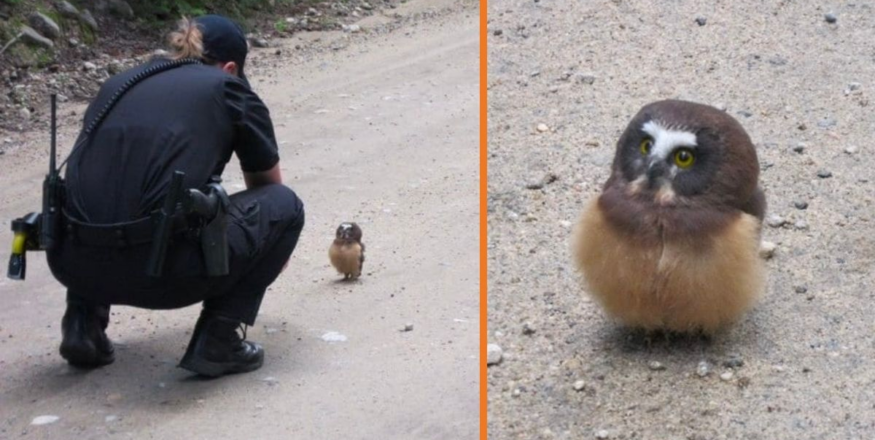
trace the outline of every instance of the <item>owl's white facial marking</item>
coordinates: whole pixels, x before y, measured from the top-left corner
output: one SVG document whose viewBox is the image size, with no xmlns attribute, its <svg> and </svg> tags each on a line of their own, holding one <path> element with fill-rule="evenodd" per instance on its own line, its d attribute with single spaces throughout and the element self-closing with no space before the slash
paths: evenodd
<svg viewBox="0 0 875 440">
<path fill-rule="evenodd" d="M 666 160 L 673 151 L 680 147 L 684 147 L 692 149 L 696 148 L 696 135 L 689 131 L 679 128 L 673 127 L 656 120 L 650 120 L 642 125 L 642 130 L 653 138 L 653 145 L 649 152 L 649 156 L 662 160 Z"/>
</svg>

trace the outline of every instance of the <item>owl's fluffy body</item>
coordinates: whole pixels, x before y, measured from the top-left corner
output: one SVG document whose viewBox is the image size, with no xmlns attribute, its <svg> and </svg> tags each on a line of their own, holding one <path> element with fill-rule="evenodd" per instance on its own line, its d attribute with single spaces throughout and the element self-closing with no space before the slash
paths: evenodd
<svg viewBox="0 0 875 440">
<path fill-rule="evenodd" d="M 741 212 L 718 233 L 702 240 L 643 241 L 618 229 L 609 223 L 596 200 L 583 213 L 575 238 L 575 259 L 584 275 L 589 292 L 607 312 L 626 325 L 651 330 L 667 330 L 679 332 L 701 331 L 711 333 L 735 321 L 753 305 L 758 295 L 764 288 L 765 272 L 758 258 L 759 219 Z"/>
<path fill-rule="evenodd" d="M 358 278 L 361 274 L 363 250 L 361 245 L 356 242 L 350 242 L 336 241 L 329 247 L 329 255 L 331 263 L 339 273 L 344 275 L 347 278 Z"/>
<path fill-rule="evenodd" d="M 688 102 L 670 100 L 647 104 L 633 118 L 619 139 L 611 173 L 598 200 L 587 207 L 579 224 L 574 249 L 577 262 L 587 282 L 588 290 L 611 315 L 634 327 L 684 332 L 700 330 L 712 332 L 736 320 L 750 308 L 764 286 L 764 272 L 758 257 L 759 236 L 766 205 L 764 195 L 758 184 L 759 167 L 754 146 L 740 124 L 729 115 L 712 107 Z"/>
<path fill-rule="evenodd" d="M 365 257 L 364 258 L 365 246 L 361 241 L 363 234 L 361 229 L 355 222 L 345 222 L 340 224 L 336 231 L 336 237 L 329 248 L 329 256 L 331 263 L 339 273 L 344 275 L 344 279 L 357 279 L 361 274 Z"/>
</svg>

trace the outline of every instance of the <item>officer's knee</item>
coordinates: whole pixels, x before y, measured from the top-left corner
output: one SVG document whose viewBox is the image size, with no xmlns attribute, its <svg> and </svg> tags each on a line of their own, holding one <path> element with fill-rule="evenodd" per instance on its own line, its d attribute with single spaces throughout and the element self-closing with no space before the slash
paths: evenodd
<svg viewBox="0 0 875 440">
<path fill-rule="evenodd" d="M 267 197 L 274 208 L 274 220 L 286 225 L 288 229 L 293 229 L 302 230 L 304 223 L 304 208 L 303 203 L 292 189 L 284 185 L 276 184 L 267 188 Z"/>
</svg>

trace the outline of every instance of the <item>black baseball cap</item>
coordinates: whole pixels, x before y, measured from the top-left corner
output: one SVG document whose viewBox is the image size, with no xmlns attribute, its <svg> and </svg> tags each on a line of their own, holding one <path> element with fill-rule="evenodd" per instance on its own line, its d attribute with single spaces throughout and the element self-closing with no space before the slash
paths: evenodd
<svg viewBox="0 0 875 440">
<path fill-rule="evenodd" d="M 216 61 L 225 62 L 234 61 L 238 67 L 238 75 L 249 87 L 249 83 L 244 73 L 244 65 L 248 50 L 248 45 L 244 32 L 238 24 L 226 17 L 219 15 L 204 15 L 194 19 L 202 33 L 203 49 L 204 56 Z"/>
</svg>

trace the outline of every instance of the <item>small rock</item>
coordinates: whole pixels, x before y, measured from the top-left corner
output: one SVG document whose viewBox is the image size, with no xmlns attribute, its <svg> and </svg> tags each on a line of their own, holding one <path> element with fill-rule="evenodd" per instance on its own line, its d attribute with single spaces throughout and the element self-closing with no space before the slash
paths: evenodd
<svg viewBox="0 0 875 440">
<path fill-rule="evenodd" d="M 799 142 L 793 149 L 793 151 L 800 154 L 803 153 L 807 145 L 807 144 L 803 142 Z"/>
<path fill-rule="evenodd" d="M 596 432 L 595 437 L 598 439 L 605 439 L 609 438 L 609 432 L 606 430 L 600 430 Z"/>
<path fill-rule="evenodd" d="M 37 426 L 49 424 L 57 422 L 61 418 L 55 415 L 43 415 L 34 418 L 31 423 L 31 425 L 35 425 Z"/>
<path fill-rule="evenodd" d="M 94 63 L 85 61 L 83 64 L 83 69 L 86 71 L 94 71 L 98 68 L 97 67 Z"/>
<path fill-rule="evenodd" d="M 117 61 L 113 61 L 107 66 L 107 70 L 109 74 L 114 75 L 118 74 L 124 70 L 124 66 L 121 62 Z"/>
<path fill-rule="evenodd" d="M 725 103 L 718 103 L 714 105 L 714 107 L 721 111 L 726 111 L 728 107 L 727 106 Z"/>
<path fill-rule="evenodd" d="M 487 365 L 494 365 L 499 364 L 502 360 L 503 356 L 503 352 L 500 346 L 496 344 L 487 344 Z"/>
<path fill-rule="evenodd" d="M 522 329 L 522 334 L 525 335 L 530 336 L 536 333 L 536 329 L 529 323 L 525 322 Z"/>
<path fill-rule="evenodd" d="M 542 133 L 548 131 L 549 129 L 549 128 L 546 124 L 542 123 L 541 123 L 537 125 L 537 131 Z"/>
<path fill-rule="evenodd" d="M 730 371 L 726 371 L 728 372 L 725 372 L 720 375 L 720 379 L 724 381 L 728 381 L 732 379 L 734 377 L 734 373 Z"/>
<path fill-rule="evenodd" d="M 592 74 L 586 73 L 579 73 L 575 75 L 575 81 L 579 84 L 593 85 L 596 80 L 596 76 Z"/>
<path fill-rule="evenodd" d="M 585 382 L 582 380 L 576 380 L 573 385 L 573 389 L 576 391 L 582 391 L 585 387 Z"/>
<path fill-rule="evenodd" d="M 70 3 L 66 1 L 60 1 L 55 3 L 55 7 L 58 12 L 64 17 L 71 18 L 75 18 L 79 15 L 79 11 L 75 6 Z"/>
<path fill-rule="evenodd" d="M 832 173 L 830 171 L 823 169 L 822 169 L 818 171 L 817 174 L 818 177 L 823 179 L 832 177 Z"/>
<path fill-rule="evenodd" d="M 592 147 L 598 147 L 600 146 L 600 142 L 597 140 L 589 140 L 585 142 L 586 145 Z"/>
<path fill-rule="evenodd" d="M 38 32 L 32 28 L 28 26 L 22 26 L 21 31 L 22 35 L 21 40 L 30 45 L 50 49 L 54 47 L 54 43 L 49 39 L 43 36 Z"/>
<path fill-rule="evenodd" d="M 351 33 L 357 33 L 361 31 L 361 26 L 357 24 L 353 24 L 351 25 L 342 25 L 342 29 L 346 32 Z"/>
<path fill-rule="evenodd" d="M 807 293 L 808 290 L 806 286 L 800 286 L 802 285 L 794 287 L 794 291 L 798 294 L 803 294 Z"/>
<path fill-rule="evenodd" d="M 499 29 L 493 31 L 493 35 L 496 36 L 501 36 L 503 34 L 503 30 Z"/>
<path fill-rule="evenodd" d="M 862 85 L 858 82 L 852 82 L 848 84 L 848 90 L 852 92 L 860 89 Z"/>
<path fill-rule="evenodd" d="M 347 336 L 335 331 L 329 331 L 322 335 L 321 338 L 323 341 L 330 342 L 343 342 L 347 341 Z"/>
<path fill-rule="evenodd" d="M 264 382 L 271 386 L 277 385 L 280 381 L 274 377 L 270 376 L 269 376 L 262 379 L 262 382 Z"/>
<path fill-rule="evenodd" d="M 570 229 L 572 226 L 573 225 L 571 221 L 566 220 L 562 220 L 558 222 L 563 228 Z"/>
<path fill-rule="evenodd" d="M 794 227 L 798 230 L 807 230 L 809 229 L 809 225 L 803 220 L 799 220 L 794 223 Z"/>
<path fill-rule="evenodd" d="M 250 40 L 253 46 L 256 47 L 261 48 L 265 48 L 269 47 L 270 44 L 266 39 L 262 38 L 254 38 Z"/>
<path fill-rule="evenodd" d="M 695 22 L 700 26 L 705 26 L 707 22 L 707 19 L 704 17 L 700 17 L 702 16 L 695 18 Z"/>
<path fill-rule="evenodd" d="M 767 225 L 774 228 L 778 228 L 781 227 L 787 223 L 787 221 L 782 217 L 774 214 L 769 216 L 766 220 Z"/>
<path fill-rule="evenodd" d="M 98 31 L 98 23 L 92 15 L 89 10 L 85 9 L 79 15 L 79 20 L 87 26 L 93 31 Z"/>
<path fill-rule="evenodd" d="M 414 327 L 415 326 L 411 323 L 406 323 L 402 331 L 404 332 L 408 332 L 413 331 Z"/>
<path fill-rule="evenodd" d="M 777 247 L 775 243 L 767 241 L 762 241 L 760 245 L 759 252 L 760 257 L 767 260 L 772 258 L 774 255 Z"/>
<path fill-rule="evenodd" d="M 31 26 L 41 34 L 53 40 L 57 40 L 60 36 L 60 27 L 49 17 L 39 12 L 34 12 L 28 16 L 28 21 Z"/>
<path fill-rule="evenodd" d="M 126 19 L 130 19 L 134 18 L 134 11 L 128 3 L 123 0 L 109 0 L 109 10 L 114 14 L 121 17 Z"/>
<path fill-rule="evenodd" d="M 722 365 L 727 368 L 737 369 L 744 365 L 744 359 L 737 355 L 730 355 L 727 359 L 723 361 Z"/>
<path fill-rule="evenodd" d="M 809 206 L 807 202 L 803 201 L 795 201 L 794 203 L 794 207 L 800 210 L 805 210 Z"/>
<path fill-rule="evenodd" d="M 833 13 L 831 12 L 824 15 L 824 18 L 826 22 L 832 24 L 837 22 L 837 16 Z"/>
<path fill-rule="evenodd" d="M 706 361 L 700 361 L 697 366 L 696 373 L 699 377 L 706 377 L 710 372 L 710 366 L 708 362 Z"/>
<path fill-rule="evenodd" d="M 516 398 L 520 396 L 522 391 L 518 388 L 516 388 L 511 392 L 512 397 Z"/>
<path fill-rule="evenodd" d="M 70 38 L 69 40 L 68 38 L 68 44 L 72 47 L 77 47 L 80 43 L 78 39 L 74 38 Z"/>
<path fill-rule="evenodd" d="M 655 361 L 650 361 L 648 364 L 648 368 L 653 371 L 661 371 L 666 369 L 666 368 L 661 362 Z"/>
<path fill-rule="evenodd" d="M 845 153 L 851 155 L 855 154 L 859 151 L 857 146 L 849 146 L 844 149 L 844 151 Z"/>
<path fill-rule="evenodd" d="M 26 121 L 30 120 L 31 114 L 30 110 L 27 108 L 21 108 L 19 111 L 19 115 L 22 119 Z"/>
<path fill-rule="evenodd" d="M 837 120 L 833 118 L 825 118 L 820 120 L 819 120 L 817 124 L 819 128 L 829 128 L 833 127 L 837 124 Z"/>
</svg>

